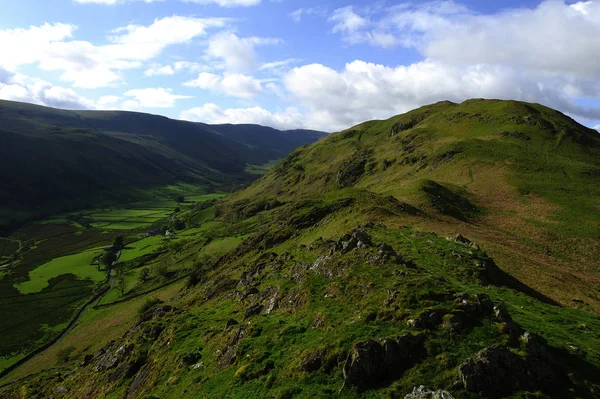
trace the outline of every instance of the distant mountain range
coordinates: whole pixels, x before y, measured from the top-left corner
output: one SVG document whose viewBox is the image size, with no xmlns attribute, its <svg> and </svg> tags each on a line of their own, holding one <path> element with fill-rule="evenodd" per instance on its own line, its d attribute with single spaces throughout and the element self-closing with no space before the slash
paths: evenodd
<svg viewBox="0 0 600 399">
<path fill-rule="evenodd" d="M 0 226 L 42 213 L 51 213 L 91 203 L 129 200 L 136 197 L 135 189 L 173 183 L 178 181 L 204 185 L 209 191 L 247 184 L 257 177 L 247 171 L 247 165 L 264 165 L 270 161 L 283 158 L 295 148 L 322 138 L 327 133 L 305 130 L 283 131 L 257 125 L 212 125 L 175 120 L 160 116 L 141 113 L 116 111 L 67 111 L 18 102 L 0 101 Z"/>
</svg>

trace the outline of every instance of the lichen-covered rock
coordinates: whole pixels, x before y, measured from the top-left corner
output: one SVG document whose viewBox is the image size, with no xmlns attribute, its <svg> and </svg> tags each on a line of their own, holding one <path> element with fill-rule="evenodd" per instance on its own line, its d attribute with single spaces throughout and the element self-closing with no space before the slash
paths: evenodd
<svg viewBox="0 0 600 399">
<path fill-rule="evenodd" d="M 455 399 L 448 391 L 442 390 L 438 390 L 434 391 L 429 389 L 422 385 L 413 389 L 412 393 L 405 395 L 404 399 Z"/>
</svg>

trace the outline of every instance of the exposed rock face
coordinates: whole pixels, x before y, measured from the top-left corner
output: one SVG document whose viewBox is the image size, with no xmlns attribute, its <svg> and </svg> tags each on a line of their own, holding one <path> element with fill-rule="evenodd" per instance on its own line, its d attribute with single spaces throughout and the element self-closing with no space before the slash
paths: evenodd
<svg viewBox="0 0 600 399">
<path fill-rule="evenodd" d="M 118 364 L 119 360 L 119 358 L 115 355 L 109 352 L 108 352 L 104 354 L 98 359 L 94 368 L 95 371 L 98 372 L 104 371 L 114 367 Z"/>
<path fill-rule="evenodd" d="M 536 391 L 540 389 L 551 393 L 556 384 L 556 376 L 548 365 L 534 358 L 523 358 L 512 352 L 507 347 L 497 346 L 486 348 L 477 353 L 475 357 L 468 360 L 459 366 L 458 377 L 467 391 L 488 397 L 501 397 L 515 391 L 522 390 Z"/>
<path fill-rule="evenodd" d="M 368 340 L 357 343 L 353 346 L 343 370 L 344 377 L 348 384 L 360 387 L 376 386 L 391 378 L 395 377 L 402 372 L 413 365 L 423 353 L 422 343 L 423 339 L 422 335 L 405 334 L 396 338 L 386 338 L 379 341 L 372 340 Z"/>
<path fill-rule="evenodd" d="M 454 397 L 448 392 L 444 390 L 439 390 L 433 391 L 421 385 L 421 386 L 414 388 L 412 393 L 405 395 L 404 399 L 454 399 Z"/>
<path fill-rule="evenodd" d="M 366 248 L 372 246 L 372 242 L 370 236 L 365 232 L 359 229 L 358 229 L 353 232 L 349 234 L 344 235 L 338 242 L 338 249 L 341 249 L 342 253 L 348 252 L 356 248 Z"/>
</svg>

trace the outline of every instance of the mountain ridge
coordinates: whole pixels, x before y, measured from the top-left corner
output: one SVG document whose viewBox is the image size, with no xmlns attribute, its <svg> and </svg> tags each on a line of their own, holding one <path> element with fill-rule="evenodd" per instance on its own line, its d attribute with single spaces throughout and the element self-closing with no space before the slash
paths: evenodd
<svg viewBox="0 0 600 399">
<path fill-rule="evenodd" d="M 124 198 L 140 196 L 133 189 L 128 196 L 128 188 L 143 188 L 180 181 L 205 185 L 211 190 L 247 184 L 257 177 L 245 170 L 248 165 L 262 165 L 285 156 L 296 147 L 321 138 L 325 133 L 313 131 L 296 131 L 289 133 L 270 128 L 252 126 L 252 141 L 247 141 L 242 133 L 233 137 L 235 126 L 223 132 L 207 124 L 174 120 L 161 116 L 122 111 L 67 111 L 23 103 L 0 101 L 0 168 L 5 189 L 0 192 L 0 205 L 10 209 L 13 214 L 21 212 L 26 215 L 35 207 L 45 208 L 43 213 L 53 213 L 70 204 L 72 208 L 81 207 L 99 197 L 116 202 Z M 256 138 L 266 134 L 270 138 L 256 143 Z"/>
<path fill-rule="evenodd" d="M 470 100 L 460 104 L 436 103 L 387 120 L 366 122 L 298 149 L 247 188 L 221 199 L 204 203 L 180 215 L 195 235 L 157 255 L 156 263 L 168 261 L 172 268 L 188 259 L 190 279 L 155 301 L 150 295 L 143 306 L 131 304 L 127 325 L 118 331 L 106 331 L 105 343 L 66 341 L 59 348 L 72 350 L 51 369 L 41 360 L 23 366 L 39 372 L 3 388 L 0 398 L 25 391 L 44 397 L 219 397 L 278 398 L 311 397 L 371 398 L 402 397 L 431 389 L 444 397 L 467 398 L 531 397 L 594 398 L 600 394 L 600 328 L 599 253 L 600 205 L 600 137 L 561 113 L 539 105 L 512 101 Z M 236 247 L 205 253 L 197 248 L 231 236 L 240 240 Z M 109 313 L 97 324 L 83 324 L 80 333 L 112 320 Z M 122 264 L 125 271 L 144 267 L 136 262 Z"/>
</svg>

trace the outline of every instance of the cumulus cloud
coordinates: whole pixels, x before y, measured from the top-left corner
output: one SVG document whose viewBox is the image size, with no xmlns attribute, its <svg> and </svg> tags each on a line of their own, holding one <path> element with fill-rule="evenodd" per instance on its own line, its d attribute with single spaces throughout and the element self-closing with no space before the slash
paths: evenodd
<svg viewBox="0 0 600 399">
<path fill-rule="evenodd" d="M 425 3 L 408 3 L 380 9 L 375 15 L 362 15 L 351 7 L 346 7 L 335 10 L 329 19 L 333 25 L 332 32 L 340 34 L 347 44 L 368 43 L 375 46 L 388 47 L 399 45 L 418 48 L 426 58 L 451 64 L 468 65 L 482 64 L 507 65 L 552 73 L 600 78 L 600 64 L 596 61 L 600 56 L 600 1 L 585 1 L 569 4 L 555 0 L 546 0 L 534 9 L 521 8 L 508 10 L 491 15 L 478 14 L 453 1 L 437 1 Z"/>
<path fill-rule="evenodd" d="M 207 55 L 211 57 L 223 61 L 223 66 L 227 71 L 241 72 L 253 69 L 257 66 L 257 58 L 255 50 L 256 46 L 277 44 L 281 42 L 279 39 L 254 37 L 240 38 L 235 33 L 224 32 L 213 36 L 210 40 L 207 51 Z"/>
<path fill-rule="evenodd" d="M 33 78 L 20 74 L 12 73 L 0 67 L 0 99 L 24 102 L 58 108 L 71 109 L 87 109 L 98 107 L 93 101 L 79 95 L 72 89 L 54 85 L 41 79 Z"/>
<path fill-rule="evenodd" d="M 61 72 L 60 80 L 72 83 L 74 87 L 96 88 L 114 85 L 123 79 L 122 71 L 141 67 L 143 62 L 155 58 L 168 46 L 187 42 L 196 37 L 205 35 L 208 28 L 221 27 L 226 24 L 226 20 L 173 16 L 156 20 L 149 26 L 130 25 L 113 30 L 109 38 L 110 44 L 99 46 L 86 41 L 71 40 L 76 26 L 61 24 L 45 24 L 39 27 L 33 26 L 26 29 L 14 29 L 0 30 L 0 67 L 13 71 L 22 65 L 37 64 L 41 70 Z"/>
<path fill-rule="evenodd" d="M 229 96 L 244 98 L 251 98 L 264 90 L 260 81 L 250 76 L 234 73 L 224 73 L 222 76 L 206 72 L 201 72 L 197 78 L 197 79 L 184 83 L 185 86 L 209 90 L 217 92 L 221 92 Z"/>
<path fill-rule="evenodd" d="M 260 107 L 223 109 L 215 104 L 209 103 L 201 107 L 197 107 L 184 111 L 180 114 L 180 118 L 185 120 L 199 122 L 216 124 L 233 123 L 243 123 L 258 124 L 283 129 L 288 129 L 303 128 L 305 122 L 303 114 L 295 107 L 290 107 L 281 112 L 277 112 L 273 113 Z"/>
<path fill-rule="evenodd" d="M 133 100 L 129 100 L 124 103 L 124 107 L 128 109 L 153 108 L 170 108 L 174 106 L 176 101 L 182 99 L 188 99 L 193 98 L 192 96 L 178 95 L 172 93 L 172 89 L 158 88 L 146 88 L 144 89 L 136 89 L 130 90 L 124 93 L 125 96 L 133 97 Z"/>
<path fill-rule="evenodd" d="M 564 81 L 549 78 L 544 81 L 534 80 L 531 75 L 508 67 L 479 65 L 465 67 L 453 66 L 429 60 L 406 66 L 391 67 L 357 60 L 347 64 L 342 71 L 337 71 L 320 64 L 312 64 L 292 69 L 285 77 L 284 84 L 293 99 L 306 109 L 307 124 L 313 128 L 329 130 L 340 130 L 369 119 L 382 119 L 427 104 L 446 99 L 459 102 L 474 97 L 513 99 L 543 103 L 581 117 L 600 119 L 600 109 L 583 109 L 571 101 L 563 92 Z"/>
</svg>

